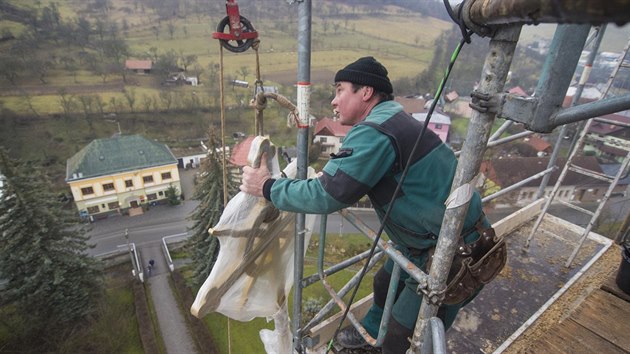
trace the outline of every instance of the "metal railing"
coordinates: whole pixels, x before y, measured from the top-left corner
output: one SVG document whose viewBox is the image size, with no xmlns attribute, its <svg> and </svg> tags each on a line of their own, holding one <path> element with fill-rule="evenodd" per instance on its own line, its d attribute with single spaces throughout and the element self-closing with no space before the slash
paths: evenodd
<svg viewBox="0 0 630 354">
<path fill-rule="evenodd" d="M 166 261 L 170 271 L 173 272 L 175 268 L 174 265 L 168 246 L 168 240 L 174 239 L 183 240 L 187 239 L 189 236 L 187 232 L 183 233 L 174 235 L 166 236 L 162 238 L 162 249 Z"/>
</svg>

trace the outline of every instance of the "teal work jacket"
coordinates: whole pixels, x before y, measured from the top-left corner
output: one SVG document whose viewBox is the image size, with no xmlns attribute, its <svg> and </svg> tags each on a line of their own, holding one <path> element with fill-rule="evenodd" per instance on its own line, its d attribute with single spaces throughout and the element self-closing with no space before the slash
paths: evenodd
<svg viewBox="0 0 630 354">
<path fill-rule="evenodd" d="M 265 185 L 265 197 L 281 210 L 313 214 L 327 214 L 351 206 L 367 194 L 382 222 L 404 167 L 408 160 L 417 137 L 421 132 L 423 124 L 403 111 L 402 106 L 394 101 L 385 101 L 375 106 L 365 120 L 353 126 L 346 136 L 338 153 L 333 154 L 318 178 L 303 180 L 281 178 Z M 409 249 L 426 249 L 436 244 L 445 210 L 445 201 L 449 194 L 458 161 L 452 150 L 442 142 L 436 134 L 427 129 L 418 148 L 412 157 L 408 173 L 394 203 L 394 207 L 385 224 L 385 232 L 394 243 Z M 463 228 L 463 233 L 474 229 L 474 224 L 482 217 L 481 198 L 475 191 Z"/>
</svg>

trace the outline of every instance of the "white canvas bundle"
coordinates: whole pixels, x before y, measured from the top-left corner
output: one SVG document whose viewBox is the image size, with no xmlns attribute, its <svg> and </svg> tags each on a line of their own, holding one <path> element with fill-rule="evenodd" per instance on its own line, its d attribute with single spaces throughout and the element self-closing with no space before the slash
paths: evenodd
<svg viewBox="0 0 630 354">
<path fill-rule="evenodd" d="M 291 353 L 290 331 L 288 338 L 283 338 L 288 327 L 288 316 L 286 308 L 286 300 L 293 283 L 295 228 L 295 214 L 278 210 L 265 199 L 240 192 L 229 201 L 218 223 L 208 231 L 212 236 L 218 237 L 220 244 L 220 251 L 216 262 L 209 276 L 200 289 L 191 308 L 191 313 L 200 318 L 211 312 L 219 312 L 230 318 L 241 321 L 248 321 L 256 317 L 283 319 L 279 324 L 276 320 L 276 331 L 265 330 L 263 339 L 266 347 L 275 348 L 270 352 L 281 353 Z M 266 137 L 259 137 L 254 138 L 248 158 L 250 165 L 256 166 L 261 162 L 266 162 L 274 178 L 280 176 L 278 160 L 274 148 Z M 305 242 L 308 244 L 315 219 L 315 215 L 307 215 L 306 219 Z M 297 169 L 294 161 L 282 171 L 290 178 L 295 177 Z M 268 161 L 259 161 L 263 151 L 268 151 Z M 309 168 L 309 178 L 315 176 L 314 170 Z"/>
</svg>

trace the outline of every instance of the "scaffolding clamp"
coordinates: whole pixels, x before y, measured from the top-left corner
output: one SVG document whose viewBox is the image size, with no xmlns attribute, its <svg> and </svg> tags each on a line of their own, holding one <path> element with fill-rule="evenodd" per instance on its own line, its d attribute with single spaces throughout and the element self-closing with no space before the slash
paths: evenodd
<svg viewBox="0 0 630 354">
<path fill-rule="evenodd" d="M 469 106 L 473 109 L 481 113 L 497 113 L 500 103 L 500 99 L 499 95 L 493 95 L 481 92 L 477 90 L 473 90 L 471 93 L 472 100 Z"/>
<path fill-rule="evenodd" d="M 446 288 L 447 290 L 446 284 L 439 284 L 439 288 L 434 288 L 430 289 L 428 283 L 419 284 L 416 290 L 419 295 L 424 295 L 428 300 L 430 304 L 438 306 L 442 304 L 442 303 L 445 298 Z"/>
</svg>

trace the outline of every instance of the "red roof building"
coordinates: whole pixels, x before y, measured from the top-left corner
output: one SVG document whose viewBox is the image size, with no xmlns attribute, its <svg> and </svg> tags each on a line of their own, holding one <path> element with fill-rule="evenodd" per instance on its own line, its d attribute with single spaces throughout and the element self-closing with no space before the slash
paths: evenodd
<svg viewBox="0 0 630 354">
<path fill-rule="evenodd" d="M 547 154 L 552 152 L 552 145 L 543 139 L 536 136 L 530 136 L 524 139 L 527 144 L 533 148 L 539 153 L 543 153 Z"/>
<path fill-rule="evenodd" d="M 529 96 L 521 87 L 517 86 L 508 90 L 508 93 L 517 95 L 523 97 L 527 97 Z"/>
<path fill-rule="evenodd" d="M 319 120 L 316 125 L 314 131 L 314 136 L 313 143 L 320 143 L 321 147 L 321 155 L 327 155 L 338 152 L 339 148 L 348 132 L 352 127 L 343 125 L 338 121 L 326 117 Z"/>
<path fill-rule="evenodd" d="M 150 60 L 134 60 L 130 59 L 125 61 L 125 69 L 133 71 L 137 73 L 144 73 L 149 74 L 152 69 L 152 61 Z"/>
</svg>

